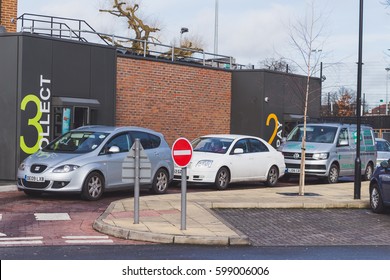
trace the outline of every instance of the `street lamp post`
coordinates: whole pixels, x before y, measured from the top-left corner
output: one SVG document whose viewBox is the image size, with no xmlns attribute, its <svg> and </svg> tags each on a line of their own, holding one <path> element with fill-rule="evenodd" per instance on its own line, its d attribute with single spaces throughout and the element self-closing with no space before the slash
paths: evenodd
<svg viewBox="0 0 390 280">
<path fill-rule="evenodd" d="M 215 0 L 215 15 L 214 38 L 214 54 L 217 54 L 218 52 L 218 9 L 218 0 Z"/>
<path fill-rule="evenodd" d="M 386 97 L 385 101 L 386 99 L 386 103 L 385 110 L 386 110 L 385 115 L 388 115 L 388 89 L 389 73 L 390 68 L 388 66 L 386 69 L 385 67 L 386 73 Z"/>
<path fill-rule="evenodd" d="M 361 170 L 360 147 L 360 134 L 361 124 L 361 99 L 362 77 L 362 57 L 363 35 L 363 0 L 359 0 L 359 25 L 358 60 L 357 83 L 357 106 L 356 111 L 357 119 L 356 123 L 357 127 L 356 150 L 355 166 L 354 187 L 354 199 L 361 199 Z"/>
<path fill-rule="evenodd" d="M 189 30 L 189 29 L 185 27 L 182 27 L 180 31 L 180 42 L 179 43 L 181 48 L 182 42 L 182 34 L 190 31 Z"/>
</svg>

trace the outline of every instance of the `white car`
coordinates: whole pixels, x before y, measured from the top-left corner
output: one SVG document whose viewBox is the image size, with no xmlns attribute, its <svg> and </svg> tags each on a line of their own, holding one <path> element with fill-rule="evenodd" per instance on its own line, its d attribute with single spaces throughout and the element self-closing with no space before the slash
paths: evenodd
<svg viewBox="0 0 390 280">
<path fill-rule="evenodd" d="M 187 182 L 198 183 L 213 183 L 218 190 L 226 189 L 229 183 L 235 182 L 256 181 L 262 181 L 268 186 L 274 186 L 280 177 L 284 175 L 285 169 L 285 164 L 283 155 L 264 140 L 253 136 L 224 134 L 202 136 L 192 141 L 193 151 L 193 155 L 191 161 L 187 167 Z M 175 166 L 174 181 L 180 181 L 182 168 Z"/>
</svg>

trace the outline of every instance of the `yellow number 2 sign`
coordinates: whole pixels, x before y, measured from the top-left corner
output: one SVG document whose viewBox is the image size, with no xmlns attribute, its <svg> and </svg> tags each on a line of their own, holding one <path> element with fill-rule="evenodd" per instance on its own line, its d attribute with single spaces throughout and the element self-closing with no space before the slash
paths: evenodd
<svg viewBox="0 0 390 280">
<path fill-rule="evenodd" d="M 281 130 L 282 124 L 278 121 L 278 117 L 274 113 L 270 113 L 272 114 L 269 114 L 266 121 L 266 125 L 269 126 L 272 119 L 274 122 L 274 129 L 271 136 L 268 141 L 269 144 L 272 144 L 274 141 L 276 136 L 278 136 L 277 140 L 276 141 L 276 147 L 278 147 L 280 146 L 280 142 L 282 138 L 282 128 Z"/>
</svg>

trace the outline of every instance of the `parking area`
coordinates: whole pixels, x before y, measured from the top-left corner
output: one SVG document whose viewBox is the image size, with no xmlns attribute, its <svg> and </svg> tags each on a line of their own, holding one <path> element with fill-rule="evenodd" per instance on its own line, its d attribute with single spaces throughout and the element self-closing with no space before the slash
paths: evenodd
<svg viewBox="0 0 390 280">
<path fill-rule="evenodd" d="M 340 245 L 386 245 L 390 244 L 390 213 L 381 215 L 375 214 L 368 209 L 219 209 L 214 211 L 226 221 L 237 229 L 248 236 L 253 246 L 303 246 Z"/>
</svg>

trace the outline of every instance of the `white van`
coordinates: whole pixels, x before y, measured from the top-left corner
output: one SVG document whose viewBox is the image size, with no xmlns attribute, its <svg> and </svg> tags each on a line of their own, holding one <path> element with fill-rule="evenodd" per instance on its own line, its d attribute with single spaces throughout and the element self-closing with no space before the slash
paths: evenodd
<svg viewBox="0 0 390 280">
<path fill-rule="evenodd" d="M 334 183 L 338 182 L 339 176 L 350 176 L 354 175 L 354 168 L 356 156 L 356 148 L 357 132 L 356 125 L 322 123 L 310 123 L 306 125 L 305 176 L 313 176 L 322 177 L 329 183 Z M 285 158 L 286 168 L 285 176 L 289 177 L 300 174 L 301 152 L 301 142 L 303 135 L 303 123 L 294 128 L 279 148 L 278 150 L 282 152 Z M 374 135 L 372 127 L 361 125 L 361 144 L 360 155 L 363 179 L 368 180 L 371 178 L 376 161 L 377 155 Z"/>
</svg>

